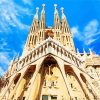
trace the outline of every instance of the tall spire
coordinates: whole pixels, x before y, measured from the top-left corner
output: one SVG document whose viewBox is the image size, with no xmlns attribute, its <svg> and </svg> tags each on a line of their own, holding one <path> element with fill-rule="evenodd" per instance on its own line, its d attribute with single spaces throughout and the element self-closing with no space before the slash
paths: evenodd
<svg viewBox="0 0 100 100">
<path fill-rule="evenodd" d="M 62 18 L 61 22 L 62 20 L 62 29 L 63 33 L 68 33 L 69 30 L 68 25 L 65 14 L 64 13 L 64 9 L 65 8 L 61 7 L 61 11 L 62 15 L 61 20 Z"/>
<path fill-rule="evenodd" d="M 54 10 L 55 8 L 54 14 L 58 14 L 57 5 L 58 4 L 54 4 Z"/>
<path fill-rule="evenodd" d="M 63 45 L 64 45 L 69 48 L 71 49 L 69 50 L 75 51 L 74 43 L 72 38 L 72 34 L 68 25 L 66 17 L 64 13 L 64 9 L 65 8 L 61 7 L 61 14 L 62 12 L 61 21 L 62 22 L 61 25 L 62 29 L 61 27 L 62 33 L 61 41 L 62 40 L 63 41 Z"/>
<path fill-rule="evenodd" d="M 63 20 L 67 21 L 66 20 L 66 17 L 64 13 L 64 9 L 65 8 L 61 7 L 62 19 Z"/>
<path fill-rule="evenodd" d="M 30 33 L 32 33 L 38 30 L 38 15 L 39 7 L 36 8 L 36 12 L 34 16 L 34 17 L 30 31 Z"/>
<path fill-rule="evenodd" d="M 45 4 L 42 4 L 42 10 L 41 14 L 45 14 Z"/>
<path fill-rule="evenodd" d="M 40 29 L 44 29 L 45 27 L 45 4 L 42 4 L 42 9 L 40 19 Z"/>
<path fill-rule="evenodd" d="M 60 27 L 60 21 L 59 14 L 57 8 L 57 4 L 54 4 L 54 27 L 55 29 L 59 29 Z"/>
<path fill-rule="evenodd" d="M 86 56 L 86 52 L 84 48 L 83 47 L 83 52 L 84 56 Z"/>
<path fill-rule="evenodd" d="M 36 14 L 34 16 L 34 21 L 35 19 L 38 20 L 38 13 L 39 7 L 37 7 L 36 10 Z"/>
</svg>

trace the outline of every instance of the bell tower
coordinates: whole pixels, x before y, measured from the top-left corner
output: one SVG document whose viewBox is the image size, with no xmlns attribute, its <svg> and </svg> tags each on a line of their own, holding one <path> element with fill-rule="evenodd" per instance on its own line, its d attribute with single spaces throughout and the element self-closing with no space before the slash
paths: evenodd
<svg viewBox="0 0 100 100">
<path fill-rule="evenodd" d="M 39 27 L 39 23 L 38 16 L 38 12 L 39 8 L 37 6 L 36 11 L 36 15 L 35 13 L 34 18 L 30 29 L 26 43 L 25 48 L 25 50 L 30 50 L 35 46 L 38 41 L 38 36 L 37 38 L 38 34 L 38 32 L 37 34 Z"/>
<path fill-rule="evenodd" d="M 70 47 L 70 50 L 75 52 L 75 49 L 73 39 L 72 34 L 68 25 L 65 14 L 64 13 L 64 8 L 62 6 L 61 10 L 62 14 L 61 19 L 61 24 L 62 22 L 61 26 L 62 28 L 61 29 L 62 31 L 61 40 L 64 46 L 68 47 L 69 49 Z"/>
<path fill-rule="evenodd" d="M 75 52 L 74 42 L 73 41 L 72 34 L 68 25 L 65 14 L 64 13 L 64 8 L 61 8 L 61 14 L 62 12 L 61 19 L 60 18 L 57 8 L 57 4 L 54 4 L 54 26 L 51 28 L 46 28 L 45 13 L 45 4 L 42 4 L 42 10 L 40 16 L 40 21 L 38 18 L 38 13 L 39 9 L 37 6 L 36 11 L 36 15 L 35 13 L 34 18 L 29 32 L 25 47 L 23 53 L 23 54 L 27 54 L 25 53 L 28 52 L 33 49 L 36 45 L 37 44 L 39 44 L 49 37 L 49 36 L 53 38 L 53 39 L 58 41 L 64 46 L 71 51 Z"/>
</svg>

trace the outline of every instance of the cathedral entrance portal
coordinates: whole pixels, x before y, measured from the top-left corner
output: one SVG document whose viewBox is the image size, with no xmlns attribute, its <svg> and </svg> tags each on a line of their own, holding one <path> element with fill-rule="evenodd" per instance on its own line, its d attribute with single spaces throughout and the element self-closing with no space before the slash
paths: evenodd
<svg viewBox="0 0 100 100">
<path fill-rule="evenodd" d="M 48 57 L 44 60 L 42 64 L 39 72 L 40 78 L 39 92 L 37 98 L 39 100 L 64 100 L 64 99 L 66 100 L 66 98 L 68 98 L 67 100 L 70 98 L 67 89 L 66 91 L 66 86 L 64 81 L 63 78 L 60 68 L 57 62 L 54 58 L 50 56 L 51 57 Z"/>
</svg>

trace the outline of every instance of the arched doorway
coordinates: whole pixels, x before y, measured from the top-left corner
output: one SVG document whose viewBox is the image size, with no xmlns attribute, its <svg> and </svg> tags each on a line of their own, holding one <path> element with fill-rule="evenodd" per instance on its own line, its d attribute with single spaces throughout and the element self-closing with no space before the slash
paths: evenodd
<svg viewBox="0 0 100 100">
<path fill-rule="evenodd" d="M 36 66 L 34 65 L 32 65 L 28 68 L 27 69 L 25 72 L 25 74 L 22 79 L 16 91 L 15 99 L 21 100 L 25 100 L 25 99 L 27 95 L 25 94 L 28 90 L 30 86 L 31 82 L 30 81 L 33 76 L 34 73 L 36 69 Z"/>
<path fill-rule="evenodd" d="M 16 77 L 14 77 L 11 85 L 9 89 L 9 94 L 8 98 L 10 99 L 7 100 L 10 100 L 12 98 L 13 100 L 14 94 L 13 96 L 14 92 L 14 89 L 21 76 L 21 73 L 16 73 L 18 74 L 14 76 Z"/>
<path fill-rule="evenodd" d="M 35 80 L 34 84 L 33 88 L 34 86 L 33 96 L 33 100 L 63 100 L 65 99 L 70 100 L 70 97 L 66 88 L 65 82 L 63 78 L 62 73 L 57 62 L 53 57 L 49 56 L 50 57 L 46 57 L 44 60 L 38 73 Z"/>
</svg>

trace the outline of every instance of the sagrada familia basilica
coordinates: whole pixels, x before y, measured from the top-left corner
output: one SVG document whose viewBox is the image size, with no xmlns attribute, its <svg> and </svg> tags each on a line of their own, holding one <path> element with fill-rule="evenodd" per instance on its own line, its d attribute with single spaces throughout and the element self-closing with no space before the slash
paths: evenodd
<svg viewBox="0 0 100 100">
<path fill-rule="evenodd" d="M 42 5 L 42 10 L 40 16 L 40 20 L 38 17 L 38 12 L 39 8 L 36 8 L 36 12 L 34 16 L 32 24 L 30 28 L 28 36 L 22 55 L 12 60 L 8 68 L 8 70 L 3 77 L 6 81 L 6 84 L 1 88 L 0 93 L 0 100 L 100 100 L 100 56 L 99 56 L 91 51 L 88 53 L 85 52 L 81 53 L 77 50 L 75 48 L 72 34 L 68 25 L 66 17 L 64 13 L 64 8 L 60 8 L 62 13 L 61 18 L 60 17 L 57 9 L 57 5 L 55 3 L 54 8 L 54 23 L 53 27 L 48 27 L 46 26 L 45 15 L 45 4 Z"/>
</svg>

